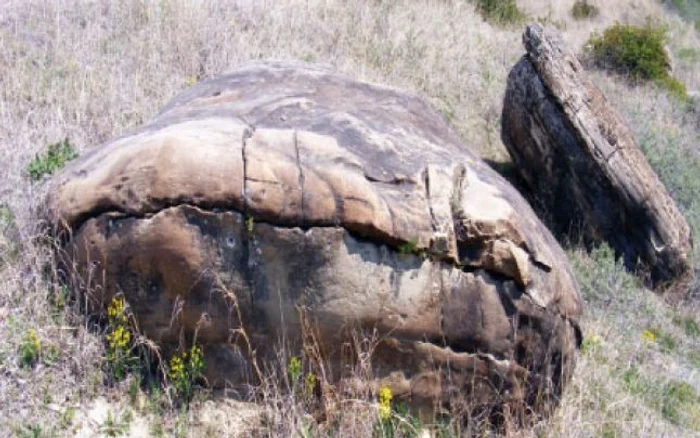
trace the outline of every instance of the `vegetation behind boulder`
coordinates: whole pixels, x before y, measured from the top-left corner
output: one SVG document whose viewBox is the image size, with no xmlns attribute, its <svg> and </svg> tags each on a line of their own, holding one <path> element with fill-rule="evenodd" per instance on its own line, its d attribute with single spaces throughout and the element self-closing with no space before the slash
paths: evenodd
<svg viewBox="0 0 700 438">
<path fill-rule="evenodd" d="M 681 99 L 687 99 L 687 92 L 685 86 L 670 74 L 671 66 L 669 55 L 665 48 L 666 38 L 666 30 L 648 23 L 643 27 L 639 27 L 617 23 L 613 26 L 606 29 L 602 35 L 594 34 L 589 40 L 588 45 L 595 62 L 599 66 L 628 76 L 634 83 L 652 81 L 665 88 Z"/>
<path fill-rule="evenodd" d="M 574 4 L 571 11 L 573 18 L 580 20 L 595 17 L 599 15 L 599 10 L 596 6 L 591 4 L 586 0 L 577 0 Z"/>
<path fill-rule="evenodd" d="M 77 157 L 78 155 L 73 146 L 69 143 L 68 138 L 51 145 L 48 148 L 43 154 L 37 154 L 33 160 L 28 165 L 26 171 L 32 181 L 38 181 L 45 175 L 50 175 L 64 167 L 67 162 Z"/>
<path fill-rule="evenodd" d="M 518 7 L 515 0 L 476 0 L 477 9 L 486 20 L 492 22 L 503 25 L 503 24 L 520 23 L 525 17 L 525 15 Z"/>
</svg>

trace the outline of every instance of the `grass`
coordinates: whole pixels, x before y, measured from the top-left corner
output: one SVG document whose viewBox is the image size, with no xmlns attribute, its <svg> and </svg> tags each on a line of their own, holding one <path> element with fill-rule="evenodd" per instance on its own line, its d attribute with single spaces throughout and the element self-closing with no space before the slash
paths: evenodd
<svg viewBox="0 0 700 438">
<path fill-rule="evenodd" d="M 694 236 L 700 235 L 700 181 L 698 177 L 700 173 L 700 157 L 696 148 L 696 143 L 700 138 L 700 133 L 696 130 L 694 121 L 693 110 L 675 106 L 670 108 L 672 116 L 678 121 L 671 125 L 649 114 L 654 101 L 644 103 L 634 109 L 630 108 L 627 117 L 634 132 L 639 145 L 650 163 L 676 202 L 688 221 Z M 695 245 L 695 261 L 700 260 L 697 245 Z M 656 104 L 665 104 L 657 101 Z"/>
<path fill-rule="evenodd" d="M 0 204 L 0 267 L 4 264 L 12 261 L 17 252 L 17 233 L 14 214 L 10 208 Z"/>
<path fill-rule="evenodd" d="M 686 335 L 692 338 L 696 338 L 700 337 L 700 326 L 694 317 L 690 316 L 682 317 L 678 316 L 672 321 L 677 325 L 684 329 Z"/>
<path fill-rule="evenodd" d="M 700 32 L 700 1 L 696 0 L 666 0 L 665 2 L 670 8 L 672 10 L 676 11 L 680 17 L 695 24 L 695 28 Z"/>
<path fill-rule="evenodd" d="M 101 434 L 110 437 L 115 437 L 125 435 L 129 432 L 130 427 L 130 423 L 132 420 L 132 414 L 130 410 L 127 409 L 122 412 L 113 413 L 112 410 L 108 411 L 107 417 L 98 429 Z"/>
<path fill-rule="evenodd" d="M 633 395 L 640 398 L 653 409 L 659 412 L 664 419 L 677 426 L 684 426 L 695 431 L 700 431 L 700 397 L 692 385 L 682 381 L 672 380 L 664 382 L 651 377 L 642 375 L 636 367 L 631 367 L 623 373 L 622 378 L 624 388 Z"/>
<path fill-rule="evenodd" d="M 122 427 L 121 412 L 131 412 L 132 418 L 122 429 L 154 436 L 225 436 L 251 429 L 264 436 L 371 436 L 380 420 L 378 393 L 359 399 L 332 398 L 329 421 L 315 421 L 313 400 L 306 390 L 309 370 L 299 352 L 283 352 L 300 359 L 303 366 L 291 383 L 288 376 L 272 375 L 250 399 L 240 401 L 198 390 L 184 412 L 167 385 L 132 372 L 119 381 L 110 378 L 105 328 L 84 317 L 78 301 L 54 282 L 52 255 L 36 242 L 42 231 L 32 215 L 41 207 L 44 176 L 64 165 L 42 163 L 37 182 L 31 184 L 27 167 L 37 156 L 42 160 L 57 138 L 68 138 L 75 153 L 82 153 L 151 119 L 174 94 L 191 84 L 260 57 L 323 62 L 352 77 L 384 83 L 420 94 L 442 111 L 461 137 L 480 156 L 504 163 L 508 159 L 500 140 L 500 116 L 507 73 L 522 54 L 520 27 L 508 23 L 520 16 L 543 17 L 566 24 L 565 38 L 582 44 L 594 30 L 600 34 L 617 21 L 644 27 L 647 14 L 667 27 L 667 44 L 680 56 L 672 73 L 692 91 L 700 89 L 695 58 L 700 48 L 692 23 L 681 20 L 654 0 L 623 0 L 601 10 L 596 20 L 573 20 L 570 1 L 492 2 L 421 1 L 369 2 L 279 0 L 272 9 L 258 2 L 207 1 L 196 6 L 187 1 L 149 2 L 130 0 L 108 4 L 77 1 L 6 0 L 0 4 L 0 160 L 0 258 L 5 240 L 16 247 L 0 266 L 0 429 L 16 436 L 56 436 L 95 435 Z M 700 340 L 697 334 L 697 307 L 673 308 L 649 292 L 617 262 L 610 248 L 602 247 L 589 254 L 574 246 L 569 249 L 587 306 L 583 351 L 574 377 L 555 416 L 511 436 L 539 437 L 695 436 Z M 700 222 L 700 170 L 696 113 L 653 86 L 630 86 L 622 76 L 593 71 L 593 78 L 626 119 L 651 162 L 698 234 Z M 22 347 L 32 329 L 40 341 L 40 351 L 31 366 L 22 366 Z M 417 422 L 393 399 L 393 420 L 416 429 Z M 433 427 L 449 437 L 449 417 Z M 638 383 L 624 381 L 625 373 L 634 367 Z M 644 330 L 656 331 L 654 343 L 643 339 Z"/>
<path fill-rule="evenodd" d="M 693 436 L 698 428 L 697 418 L 693 416 L 697 409 L 697 399 L 687 395 L 697 393 L 697 384 L 687 378 L 698 367 L 690 359 L 700 345 L 696 337 L 690 335 L 683 329 L 679 315 L 683 310 L 669 309 L 662 299 L 647 292 L 636 277 L 626 271 L 611 249 L 603 244 L 589 255 L 577 249 L 570 253 L 588 308 L 587 321 L 581 357 L 571 390 L 565 395 L 566 399 L 554 422 L 555 427 L 562 428 L 557 435 L 568 436 L 656 436 L 666 434 L 674 436 Z M 584 373 L 578 372 L 582 366 L 588 368 Z M 574 401 L 576 406 L 570 406 L 567 401 Z"/>
</svg>

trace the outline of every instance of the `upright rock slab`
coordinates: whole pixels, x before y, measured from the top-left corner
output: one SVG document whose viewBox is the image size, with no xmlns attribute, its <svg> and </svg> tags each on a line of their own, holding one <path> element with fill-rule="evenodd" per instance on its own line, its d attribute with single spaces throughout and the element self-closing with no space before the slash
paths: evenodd
<svg viewBox="0 0 700 438">
<path fill-rule="evenodd" d="M 592 242 L 606 241 L 623 256 L 627 265 L 636 269 L 639 263 L 651 273 L 652 280 L 663 283 L 684 277 L 691 272 L 689 257 L 693 251 L 689 226 L 658 177 L 649 165 L 626 125 L 587 76 L 577 58 L 565 48 L 556 33 L 539 25 L 530 25 L 522 38 L 527 52 L 512 70 L 509 76 L 502 117 L 502 138 L 517 168 L 529 187 L 560 226 L 581 230 L 585 238 Z"/>
<path fill-rule="evenodd" d="M 344 387 L 389 385 L 395 396 L 423 405 L 453 406 L 466 401 L 471 408 L 501 405 L 520 398 L 539 408 L 555 400 L 572 371 L 580 339 L 581 300 L 565 254 L 522 197 L 507 182 L 467 150 L 438 114 L 420 99 L 392 89 L 357 82 L 317 67 L 282 64 L 257 64 L 199 84 L 181 93 L 149 124 L 130 135 L 93 149 L 54 178 L 48 206 L 52 219 L 62 230 L 67 263 L 76 267 L 75 283 L 102 305 L 118 293 L 126 298 L 142 331 L 166 350 L 193 340 L 204 346 L 210 382 L 238 387 L 257 383 L 280 349 L 291 355 L 303 355 L 316 374 Z"/>
</svg>

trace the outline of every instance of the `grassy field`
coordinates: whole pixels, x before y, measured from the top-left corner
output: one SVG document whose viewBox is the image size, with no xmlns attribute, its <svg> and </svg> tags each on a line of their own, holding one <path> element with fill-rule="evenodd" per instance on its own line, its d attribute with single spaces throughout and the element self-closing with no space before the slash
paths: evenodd
<svg viewBox="0 0 700 438">
<path fill-rule="evenodd" d="M 194 83 L 257 59 L 289 59 L 328 64 L 349 76 L 414 91 L 435 105 L 471 148 L 485 158 L 501 163 L 509 160 L 500 139 L 500 116 L 508 71 L 524 52 L 520 42 L 524 23 L 537 20 L 558 27 L 571 48 L 582 54 L 590 35 L 618 22 L 642 25 L 648 20 L 666 28 L 675 77 L 686 86 L 690 98 L 682 101 L 655 85 L 632 85 L 623 77 L 592 69 L 591 76 L 630 125 L 645 153 L 687 216 L 697 236 L 700 229 L 700 36 L 696 27 L 698 1 L 590 0 L 600 11 L 594 17 L 574 19 L 571 12 L 574 1 L 538 0 L 517 2 L 519 13 L 505 17 L 482 1 L 446 0 L 349 1 L 345 0 L 197 0 L 147 1 L 4 0 L 0 5 L 0 437 L 89 436 L 247 436 L 251 427 L 264 436 L 363 436 L 377 433 L 375 403 L 355 401 L 333 425 L 316 424 L 301 399 L 272 380 L 261 405 L 225 399 L 200 389 L 187 411 L 179 408 L 168 388 L 143 386 L 133 374 L 117 384 L 109 379 L 104 332 L 82 316 L 65 289 L 50 280 L 51 253 L 41 244 L 42 228 L 35 218 L 46 188 L 43 180 L 33 181 L 28 167 L 36 155 L 66 138 L 79 154 L 148 121 L 174 94 Z M 567 249 L 577 272 L 587 306 L 584 322 L 585 339 L 575 376 L 556 415 L 523 431 L 511 431 L 512 436 L 555 437 L 700 436 L 700 312 L 695 284 L 689 301 L 673 307 L 646 289 L 617 263 L 609 248 L 602 247 L 589 254 L 572 244 Z M 418 427 L 408 424 L 400 432 L 410 437 Z"/>
</svg>

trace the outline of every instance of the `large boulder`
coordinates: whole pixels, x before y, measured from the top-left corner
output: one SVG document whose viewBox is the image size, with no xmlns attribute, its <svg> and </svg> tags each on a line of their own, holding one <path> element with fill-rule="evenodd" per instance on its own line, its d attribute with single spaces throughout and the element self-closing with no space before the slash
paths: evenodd
<svg viewBox="0 0 700 438">
<path fill-rule="evenodd" d="M 556 224 L 564 230 L 578 230 L 588 243 L 608 242 L 624 259 L 628 267 L 648 271 L 655 284 L 686 278 L 691 271 L 692 240 L 688 224 L 671 197 L 641 152 L 627 126 L 587 75 L 577 58 L 565 48 L 556 32 L 538 25 L 530 25 L 524 34 L 523 41 L 527 52 L 509 74 L 502 116 L 502 137 L 516 167 L 531 192 Z"/>
<path fill-rule="evenodd" d="M 62 243 L 77 274 L 74 281 L 102 305 L 117 293 L 125 296 L 143 333 L 167 350 L 184 340 L 204 344 L 210 382 L 238 387 L 256 383 L 282 347 L 291 355 L 316 352 L 306 358 L 328 381 L 349 387 L 390 385 L 396 398 L 454 406 L 460 399 L 475 407 L 524 398 L 532 404 L 555 399 L 573 368 L 580 337 L 581 300 L 565 254 L 522 197 L 506 181 L 466 149 L 440 116 L 420 99 L 393 89 L 357 82 L 317 67 L 282 64 L 257 64 L 199 84 L 176 96 L 154 120 L 134 133 L 93 149 L 54 178 L 48 205 L 51 217 L 64 231 Z"/>
</svg>

